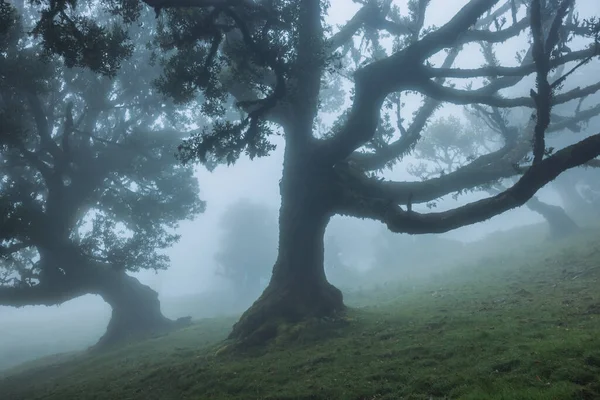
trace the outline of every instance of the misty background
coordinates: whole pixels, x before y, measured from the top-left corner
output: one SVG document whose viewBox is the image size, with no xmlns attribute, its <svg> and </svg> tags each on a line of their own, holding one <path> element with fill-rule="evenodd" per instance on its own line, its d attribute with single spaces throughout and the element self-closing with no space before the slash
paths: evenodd
<svg viewBox="0 0 600 400">
<path fill-rule="evenodd" d="M 228 280 L 216 273 L 218 267 L 215 256 L 219 249 L 223 232 L 219 224 L 227 209 L 242 199 L 266 206 L 276 216 L 280 205 L 279 182 L 282 173 L 283 141 L 277 137 L 272 137 L 277 149 L 268 157 L 251 160 L 244 156 L 233 166 L 219 166 L 211 173 L 203 167 L 195 168 L 201 191 L 200 197 L 207 203 L 206 211 L 193 221 L 183 221 L 178 231 L 182 239 L 166 253 L 171 257 L 170 269 L 158 272 L 146 271 L 131 274 L 159 293 L 163 311 L 168 318 L 189 315 L 195 318 L 207 318 L 244 311 L 242 305 L 235 305 L 232 288 Z M 55 307 L 0 307 L 0 369 L 53 353 L 79 350 L 95 343 L 102 334 L 110 317 L 110 307 L 99 296 L 87 295 Z M 364 284 L 363 277 L 377 265 L 375 245 L 381 238 L 385 229 L 380 223 L 336 216 L 329 225 L 326 236 L 335 238 L 342 262 L 357 272 L 353 281 L 339 282 L 342 289 L 357 288 Z M 446 234 L 417 236 L 399 235 L 412 245 L 403 248 L 403 257 L 398 259 L 398 269 L 408 269 L 404 263 L 411 259 L 410 251 L 419 252 L 419 244 L 434 237 L 471 244 L 495 232 L 543 222 L 542 217 L 524 207 L 494 217 L 488 221 L 461 228 Z M 464 5 L 465 1 L 432 0 L 425 24 L 442 25 Z M 329 16 L 329 23 L 344 24 L 360 7 L 345 0 L 332 0 L 332 7 L 337 13 Z M 477 67 L 484 63 L 479 48 L 475 46 L 461 54 L 456 63 L 457 67 Z M 437 209 L 451 208 L 488 195 L 484 193 L 463 194 L 457 199 L 447 196 L 439 201 Z M 383 176 L 397 180 L 411 181 L 418 179 L 406 172 L 406 167 L 415 159 L 408 156 L 392 171 L 386 171 Z M 554 185 L 549 185 L 536 193 L 539 199 L 548 203 L 565 206 Z M 514 60 L 514 50 L 523 46 L 525 38 L 521 35 L 518 43 L 513 40 L 498 50 L 499 60 Z M 591 14 L 600 7 L 598 0 L 578 0 L 578 7 L 583 14 Z M 462 115 L 462 107 L 447 106 L 435 113 L 435 118 L 453 115 Z M 443 246 L 441 242 L 430 247 L 427 255 L 432 265 L 451 263 L 448 259 L 435 258 L 436 245 Z M 417 97 L 412 103 L 407 95 L 405 116 L 421 105 Z M 512 89 L 528 93 L 532 80 L 531 76 Z M 458 261 L 461 252 L 472 252 L 473 246 L 456 249 Z M 422 266 L 410 265 L 409 272 L 417 274 Z M 592 122 L 589 129 L 600 126 L 597 116 Z M 558 179 L 572 179 L 574 173 L 568 172 Z M 578 74 L 580 79 L 591 71 L 584 70 Z M 327 124 L 333 123 L 335 116 L 323 120 Z M 402 9 L 407 1 L 398 1 Z M 344 2 L 344 7 L 335 7 L 340 2 Z"/>
</svg>

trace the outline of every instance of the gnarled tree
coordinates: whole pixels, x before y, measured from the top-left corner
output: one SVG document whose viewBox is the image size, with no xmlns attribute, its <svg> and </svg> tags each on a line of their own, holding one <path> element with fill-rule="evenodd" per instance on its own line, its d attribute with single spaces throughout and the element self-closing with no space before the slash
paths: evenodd
<svg viewBox="0 0 600 400">
<path fill-rule="evenodd" d="M 198 90 L 205 95 L 205 112 L 212 114 L 215 126 L 183 144 L 181 154 L 184 160 L 197 159 L 206 164 L 235 161 L 243 151 L 252 157 L 266 155 L 274 148 L 268 136 L 283 132 L 285 147 L 281 194 L 279 249 L 271 280 L 261 296 L 234 327 L 230 337 L 247 342 L 261 342 L 276 334 L 280 322 L 335 315 L 345 309 L 341 292 L 327 281 L 324 271 L 324 232 L 331 215 L 340 214 L 382 221 L 392 232 L 438 233 L 481 221 L 526 203 L 539 189 L 566 170 L 589 162 L 600 154 L 600 134 L 593 135 L 548 156 L 544 136 L 554 123 L 570 123 L 569 115 L 560 121 L 551 114 L 552 106 L 581 98 L 600 90 L 600 82 L 595 81 L 584 87 L 560 89 L 574 64 L 596 62 L 598 26 L 593 21 L 572 23 L 567 16 L 574 7 L 574 1 L 529 1 L 469 0 L 444 26 L 424 28 L 425 12 L 431 0 L 411 0 L 408 15 L 401 15 L 391 0 L 355 1 L 361 5 L 357 14 L 338 30 L 326 25 L 322 17 L 338 8 L 323 0 L 279 1 L 225 0 L 145 0 L 157 13 L 159 24 L 158 44 L 165 50 L 165 69 L 159 87 L 180 101 L 194 101 Z M 515 126 L 517 134 L 507 139 L 500 150 L 481 156 L 450 174 L 420 182 L 395 182 L 377 178 L 374 172 L 394 164 L 411 150 L 434 111 L 446 103 L 501 108 L 527 108 L 533 116 L 526 126 Z M 519 66 L 488 65 L 473 69 L 453 67 L 456 59 L 470 43 L 485 42 L 494 47 L 527 32 L 530 39 Z M 412 207 L 451 193 L 510 176 L 520 176 L 515 184 L 497 195 L 444 212 L 418 213 Z M 351 104 L 326 135 L 317 135 L 314 128 L 329 77 L 348 76 L 354 85 Z M 403 108 L 399 95 L 410 91 L 426 98 L 408 125 L 399 116 L 394 127 L 393 111 Z M 521 97 L 504 97 L 501 92 L 534 74 L 536 89 Z M 225 121 L 223 103 L 232 94 L 243 113 L 240 121 Z M 566 49 L 565 44 L 573 34 L 588 40 L 577 49 Z M 479 88 L 456 89 L 456 82 L 475 82 L 486 78 Z M 384 32 L 393 37 L 392 49 L 388 52 L 380 40 Z M 562 65 L 569 67 L 557 79 L 549 78 L 550 71 Z M 361 36 L 371 54 L 355 46 L 355 36 Z M 442 64 L 436 66 L 433 58 L 447 50 Z M 60 2 L 48 1 L 60 9 Z"/>
<path fill-rule="evenodd" d="M 182 135 L 172 130 L 151 127 L 162 118 L 173 118 L 174 108 L 151 93 L 151 71 L 144 52 L 133 52 L 134 65 L 121 69 L 113 79 L 98 76 L 86 70 L 65 68 L 51 57 L 44 61 L 39 59 L 40 48 L 35 41 L 23 35 L 23 20 L 15 8 L 3 2 L 0 11 L 4 32 L 0 32 L 1 94 L 0 125 L 2 130 L 0 160 L 0 196 L 2 207 L 0 278 L 0 305 L 19 307 L 29 305 L 57 305 L 86 294 L 98 294 L 112 307 L 112 314 L 107 331 L 98 344 L 105 345 L 167 330 L 181 324 L 166 318 L 161 312 L 157 292 L 126 273 L 146 269 L 166 269 L 170 260 L 161 252 L 179 239 L 173 232 L 180 220 L 192 218 L 203 210 L 204 204 L 198 199 L 199 187 L 192 168 L 181 165 L 174 156 Z"/>
</svg>

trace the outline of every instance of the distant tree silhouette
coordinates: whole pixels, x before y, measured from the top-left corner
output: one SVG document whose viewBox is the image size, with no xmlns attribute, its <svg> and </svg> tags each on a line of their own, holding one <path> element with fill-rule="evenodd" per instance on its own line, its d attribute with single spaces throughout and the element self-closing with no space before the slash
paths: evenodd
<svg viewBox="0 0 600 400">
<path fill-rule="evenodd" d="M 277 224 L 276 215 L 265 205 L 246 199 L 241 199 L 234 203 L 225 211 L 219 226 L 222 232 L 219 249 L 215 256 L 218 267 L 217 273 L 231 281 L 235 292 L 237 304 L 247 305 L 258 298 L 262 289 L 261 280 L 268 280 L 277 254 Z"/>
</svg>

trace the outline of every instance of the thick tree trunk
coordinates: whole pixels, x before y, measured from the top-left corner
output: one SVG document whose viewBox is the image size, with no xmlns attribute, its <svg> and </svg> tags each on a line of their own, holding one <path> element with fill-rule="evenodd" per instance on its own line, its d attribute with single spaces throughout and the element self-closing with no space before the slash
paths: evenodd
<svg viewBox="0 0 600 400">
<path fill-rule="evenodd" d="M 574 217 L 574 219 L 582 225 L 587 225 L 591 221 L 597 220 L 600 215 L 600 210 L 594 208 L 592 204 L 586 201 L 579 193 L 576 186 L 577 182 L 577 176 L 574 171 L 569 171 L 558 177 L 553 183 L 553 184 L 560 196 L 565 210 Z"/>
<path fill-rule="evenodd" d="M 579 226 L 577 224 L 562 207 L 546 203 L 541 201 L 534 195 L 526 204 L 529 209 L 541 215 L 549 225 L 550 233 L 551 238 L 559 238 L 574 233 L 579 230 Z M 500 190 L 496 189 L 491 189 L 487 191 L 492 195 L 495 195 L 507 189 L 503 187 Z"/>
<path fill-rule="evenodd" d="M 578 231 L 579 227 L 569 216 L 562 207 L 545 203 L 541 201 L 535 196 L 526 203 L 527 207 L 533 211 L 543 216 L 549 226 L 550 232 L 550 236 L 553 238 L 558 238 L 567 236 Z"/>
<path fill-rule="evenodd" d="M 169 331 L 185 325 L 189 323 L 190 318 L 181 318 L 176 321 L 166 318 L 161 311 L 157 292 L 139 282 L 139 280 L 119 271 L 103 271 L 97 274 L 94 284 L 96 288 L 95 292 L 103 298 L 112 308 L 112 314 L 106 332 L 94 347 L 102 349 L 111 346 L 141 339 L 156 335 L 163 334 Z"/>
<path fill-rule="evenodd" d="M 331 215 L 331 199 L 328 195 L 327 171 L 319 171 L 309 165 L 299 165 L 296 169 L 287 165 L 284 169 L 284 177 L 281 184 L 282 203 L 279 220 L 280 230 L 278 256 L 269 285 L 255 303 L 243 315 L 233 328 L 230 338 L 249 345 L 262 343 L 276 336 L 283 325 L 313 318 L 333 317 L 345 309 L 342 293 L 327 281 L 324 269 L 324 234 Z"/>
</svg>

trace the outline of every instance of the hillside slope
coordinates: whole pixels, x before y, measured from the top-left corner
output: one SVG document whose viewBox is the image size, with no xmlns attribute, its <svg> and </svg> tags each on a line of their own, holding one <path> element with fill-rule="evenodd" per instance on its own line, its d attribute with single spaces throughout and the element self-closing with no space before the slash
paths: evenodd
<svg viewBox="0 0 600 400">
<path fill-rule="evenodd" d="M 221 351 L 224 339 L 235 319 L 205 319 L 184 330 L 102 355 L 73 354 L 39 361 L 11 370 L 0 382 L 0 398 L 14 400 L 125 399 L 350 399 L 558 399 L 600 399 L 600 241 L 598 232 L 588 233 L 564 241 L 530 245 L 437 275 L 432 279 L 383 286 L 378 290 L 347 293 L 346 299 L 353 307 L 344 320 L 335 322 L 316 321 L 303 327 L 290 327 L 284 339 L 265 350 L 236 355 Z"/>
</svg>

